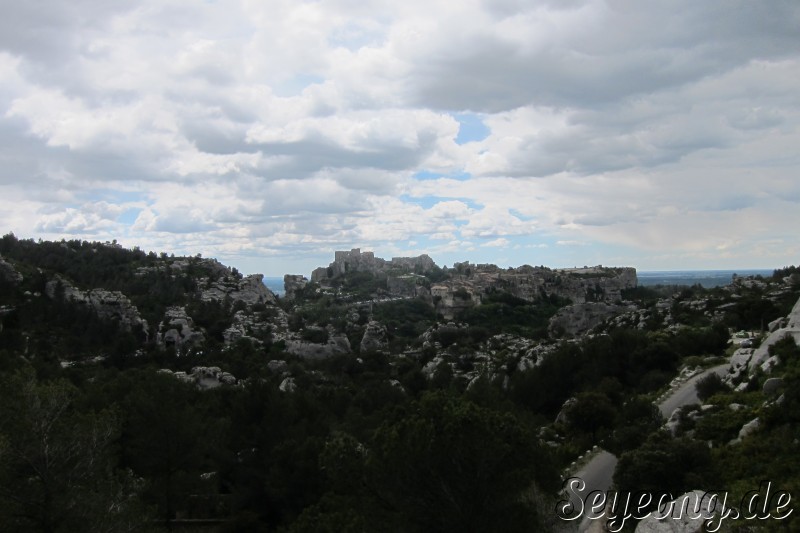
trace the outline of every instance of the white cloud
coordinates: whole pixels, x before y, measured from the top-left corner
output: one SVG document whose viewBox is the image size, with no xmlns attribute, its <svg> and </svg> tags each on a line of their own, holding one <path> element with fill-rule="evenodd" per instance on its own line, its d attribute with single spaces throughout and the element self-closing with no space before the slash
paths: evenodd
<svg viewBox="0 0 800 533">
<path fill-rule="evenodd" d="M 227 257 L 288 270 L 290 258 L 307 265 L 336 249 L 358 246 L 391 251 L 426 251 L 480 262 L 501 246 L 522 264 L 531 250 L 559 262 L 582 262 L 576 254 L 602 254 L 635 262 L 715 266 L 717 259 L 748 266 L 792 263 L 800 244 L 790 228 L 797 227 L 800 197 L 796 148 L 800 142 L 800 49 L 795 28 L 800 8 L 792 3 L 653 2 L 621 4 L 602 0 L 554 2 L 412 0 L 403 2 L 217 0 L 209 2 L 135 0 L 116 2 L 39 2 L 0 5 L 0 224 L 21 236 L 111 238 L 146 248 Z M 457 146 L 457 112 L 478 113 L 490 132 L 483 140 Z"/>
</svg>

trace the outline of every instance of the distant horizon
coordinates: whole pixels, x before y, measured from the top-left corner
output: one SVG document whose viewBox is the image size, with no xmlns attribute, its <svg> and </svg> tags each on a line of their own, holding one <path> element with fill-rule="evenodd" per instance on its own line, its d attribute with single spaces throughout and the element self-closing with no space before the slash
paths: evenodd
<svg viewBox="0 0 800 533">
<path fill-rule="evenodd" d="M 680 274 L 684 275 L 689 274 L 710 274 L 714 273 L 723 274 L 736 274 L 741 273 L 744 275 L 771 273 L 778 269 L 794 265 L 785 265 L 781 267 L 767 268 L 751 268 L 731 269 L 727 268 L 723 269 L 695 269 L 673 270 L 636 270 L 638 276 L 642 274 L 648 275 L 651 274 Z M 280 275 L 272 275 L 262 274 L 265 280 L 281 280 L 289 273 Z M 624 265 L 602 265 L 611 268 L 624 268 Z M 559 270 L 565 268 L 575 268 L 573 267 L 549 267 L 545 266 L 554 270 Z"/>
</svg>

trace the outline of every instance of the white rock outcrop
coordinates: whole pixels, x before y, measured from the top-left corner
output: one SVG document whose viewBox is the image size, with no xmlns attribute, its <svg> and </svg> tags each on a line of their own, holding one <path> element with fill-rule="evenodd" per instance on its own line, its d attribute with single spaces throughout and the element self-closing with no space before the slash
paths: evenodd
<svg viewBox="0 0 800 533">
<path fill-rule="evenodd" d="M 200 298 L 204 301 L 222 301 L 228 297 L 233 303 L 241 301 L 248 305 L 261 304 L 275 304 L 277 300 L 275 296 L 266 286 L 263 282 L 263 274 L 254 274 L 245 277 L 240 280 L 236 279 L 226 278 L 211 282 L 208 287 L 201 291 Z"/>
<path fill-rule="evenodd" d="M 156 339 L 159 345 L 167 347 L 174 347 L 177 351 L 187 347 L 197 346 L 205 340 L 205 334 L 200 330 L 195 328 L 192 318 L 187 314 L 184 307 L 170 307 L 165 312 L 164 318 L 159 325 L 158 331 Z"/>
<path fill-rule="evenodd" d="M 129 331 L 136 327 L 141 327 L 146 335 L 148 331 L 147 322 L 141 316 L 138 310 L 125 295 L 117 291 L 110 291 L 99 288 L 83 291 L 75 287 L 61 276 L 57 276 L 47 283 L 45 289 L 45 294 L 52 299 L 56 298 L 60 287 L 63 296 L 66 300 L 85 305 L 90 306 L 102 320 L 117 321 L 124 330 Z"/>
<path fill-rule="evenodd" d="M 783 327 L 779 327 L 769 334 L 769 335 L 754 352 L 748 364 L 749 375 L 753 375 L 758 367 L 763 367 L 770 357 L 769 352 L 769 347 L 785 337 L 792 337 L 797 344 L 800 345 L 800 299 L 798 299 L 793 308 L 785 320 L 779 323 Z M 767 368 L 761 368 L 764 370 L 770 369 L 772 365 L 767 365 Z"/>
<path fill-rule="evenodd" d="M 376 321 L 370 321 L 366 326 L 360 345 L 360 352 L 365 353 L 369 352 L 382 351 L 388 349 L 387 330 L 385 326 Z"/>
</svg>

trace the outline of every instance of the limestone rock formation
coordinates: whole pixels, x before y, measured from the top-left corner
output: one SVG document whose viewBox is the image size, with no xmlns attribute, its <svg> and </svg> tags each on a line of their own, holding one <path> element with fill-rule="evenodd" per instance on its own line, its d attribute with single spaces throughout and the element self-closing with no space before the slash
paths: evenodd
<svg viewBox="0 0 800 533">
<path fill-rule="evenodd" d="M 284 278 L 285 299 L 290 300 L 294 300 L 296 291 L 304 289 L 307 284 L 308 280 L 305 276 L 286 274 Z"/>
<path fill-rule="evenodd" d="M 431 294 L 435 307 L 437 313 L 442 315 L 445 320 L 453 320 L 460 312 L 473 307 L 481 303 L 481 291 L 471 284 L 455 283 L 449 283 L 447 284 L 438 284 L 431 287 Z"/>
<path fill-rule="evenodd" d="M 228 278 L 224 278 L 216 281 L 210 282 L 209 286 L 201 292 L 200 298 L 204 301 L 221 301 L 228 297 L 233 303 L 241 301 L 248 305 L 261 304 L 276 304 L 276 296 L 263 284 L 263 274 L 255 274 L 244 277 L 242 280 Z"/>
<path fill-rule="evenodd" d="M 769 335 L 754 352 L 748 364 L 748 369 L 751 376 L 755 373 L 757 368 L 762 367 L 770 357 L 769 352 L 769 347 L 786 336 L 792 337 L 797 344 L 800 345 L 800 299 L 798 299 L 793 308 L 785 320 L 780 323 L 782 325 L 770 333 Z M 762 368 L 762 370 L 768 370 L 773 365 L 767 365 L 767 368 Z"/>
<path fill-rule="evenodd" d="M 99 288 L 83 291 L 75 287 L 61 276 L 57 276 L 46 284 L 45 292 L 47 296 L 53 299 L 59 296 L 59 292 L 67 300 L 81 304 L 90 306 L 102 320 L 117 321 L 124 330 L 129 331 L 140 326 L 146 335 L 148 330 L 147 322 L 141 317 L 138 310 L 125 295 L 117 291 L 110 291 Z"/>
<path fill-rule="evenodd" d="M 761 424 L 759 418 L 756 418 L 743 425 L 739 432 L 738 437 L 736 440 L 737 442 L 749 435 L 755 432 L 759 429 Z"/>
<path fill-rule="evenodd" d="M 366 326 L 360 345 L 360 353 L 365 353 L 369 352 L 382 351 L 388 349 L 387 330 L 385 326 L 376 321 L 370 321 Z"/>
<path fill-rule="evenodd" d="M 185 348 L 196 346 L 205 341 L 205 336 L 202 331 L 195 329 L 194 323 L 191 317 L 189 317 L 183 307 L 170 307 L 165 312 L 164 318 L 159 325 L 158 331 L 156 339 L 159 345 L 167 347 L 173 347 L 179 351 Z"/>
<path fill-rule="evenodd" d="M 774 377 L 772 378 L 768 378 L 764 383 L 762 387 L 762 391 L 764 395 L 769 396 L 773 396 L 777 394 L 784 386 L 784 378 Z"/>
<path fill-rule="evenodd" d="M 286 351 L 291 354 L 304 359 L 322 359 L 351 352 L 351 347 L 348 339 L 346 335 L 330 335 L 327 343 L 314 343 L 302 340 L 292 339 L 285 340 L 286 347 Z"/>
<path fill-rule="evenodd" d="M 726 383 L 731 384 L 738 380 L 742 374 L 747 371 L 749 363 L 755 350 L 751 348 L 738 348 L 733 354 L 730 359 L 730 367 L 728 373 L 722 378 Z"/>
<path fill-rule="evenodd" d="M 251 312 L 247 312 L 242 309 L 234 313 L 231 326 L 222 333 L 226 347 L 232 345 L 241 339 L 246 339 L 257 344 L 263 344 L 262 339 L 270 333 L 272 326 Z"/>
<path fill-rule="evenodd" d="M 0 256 L 0 278 L 13 285 L 19 285 L 23 280 L 23 276 L 15 268 L 12 264 L 6 261 Z"/>
</svg>

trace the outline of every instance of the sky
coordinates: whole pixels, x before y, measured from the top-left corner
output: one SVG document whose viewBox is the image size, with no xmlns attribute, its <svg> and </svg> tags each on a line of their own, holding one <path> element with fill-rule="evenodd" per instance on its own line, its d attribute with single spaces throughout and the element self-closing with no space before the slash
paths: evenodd
<svg viewBox="0 0 800 533">
<path fill-rule="evenodd" d="M 213 257 L 245 273 L 306 274 L 333 261 L 333 251 L 360 248 L 385 258 L 428 254 L 442 267 L 457 262 L 566 267 L 601 264 L 651 270 L 775 268 L 800 263 L 800 5 L 796 0 L 652 0 L 407 0 L 400 2 L 361 0 L 43 0 L 24 2 L 0 1 L 0 229 L 24 239 L 112 241 L 150 251 Z"/>
</svg>

